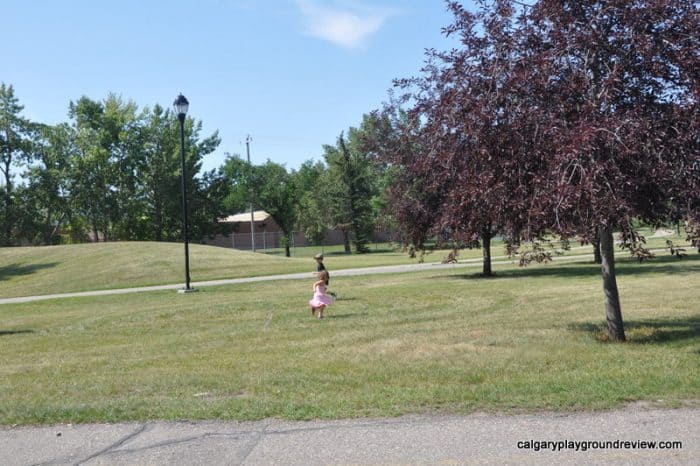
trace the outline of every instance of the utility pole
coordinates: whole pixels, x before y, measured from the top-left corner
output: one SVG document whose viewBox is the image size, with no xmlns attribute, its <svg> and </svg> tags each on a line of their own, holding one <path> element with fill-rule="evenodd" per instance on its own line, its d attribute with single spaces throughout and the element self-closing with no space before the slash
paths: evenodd
<svg viewBox="0 0 700 466">
<path fill-rule="evenodd" d="M 251 230 L 251 240 L 252 252 L 255 252 L 255 242 L 254 219 L 254 215 L 252 197 L 251 198 L 250 208 L 251 220 L 250 228 Z M 247 161 L 249 165 L 251 164 L 250 159 L 250 142 L 252 142 L 252 137 L 248 134 L 246 137 L 246 141 Z"/>
</svg>

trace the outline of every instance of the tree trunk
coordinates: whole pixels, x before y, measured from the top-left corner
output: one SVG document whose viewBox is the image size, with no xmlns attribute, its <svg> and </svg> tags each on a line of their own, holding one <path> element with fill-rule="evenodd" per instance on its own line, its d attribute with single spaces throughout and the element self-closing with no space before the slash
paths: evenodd
<svg viewBox="0 0 700 466">
<path fill-rule="evenodd" d="M 342 230 L 343 235 L 344 249 L 345 254 L 351 254 L 351 249 L 350 245 L 349 232 L 345 230 Z"/>
<path fill-rule="evenodd" d="M 484 228 L 481 235 L 482 237 L 483 267 L 483 271 L 482 273 L 484 277 L 493 277 L 491 262 L 491 231 L 490 226 Z"/>
<path fill-rule="evenodd" d="M 155 241 L 160 242 L 164 240 L 163 229 L 164 229 L 163 224 L 163 217 L 159 208 L 155 213 L 154 232 L 154 237 Z"/>
<path fill-rule="evenodd" d="M 591 243 L 593 247 L 594 258 L 594 262 L 597 264 L 602 264 L 602 258 L 600 248 L 600 241 L 596 239 L 591 241 Z"/>
<path fill-rule="evenodd" d="M 64 211 L 57 220 L 56 223 L 53 228 L 49 235 L 48 235 L 50 243 L 48 244 L 53 244 L 53 238 L 57 235 L 58 235 L 61 229 L 62 225 L 65 220 L 67 215 Z"/>
<path fill-rule="evenodd" d="M 47 210 L 46 218 L 44 226 L 43 237 L 43 245 L 52 245 L 52 230 L 53 230 L 51 225 L 52 209 L 49 207 Z"/>
<path fill-rule="evenodd" d="M 603 279 L 603 286 L 605 297 L 605 302 L 606 318 L 608 325 L 608 336 L 610 341 L 626 341 L 623 325 L 618 289 L 616 281 L 614 255 L 614 246 L 612 230 L 609 226 L 600 226 L 599 229 L 600 252 L 602 260 L 601 266 Z"/>
<path fill-rule="evenodd" d="M 602 260 L 600 248 L 600 233 L 596 227 L 594 230 L 593 238 L 591 240 L 591 245 L 593 246 L 594 258 L 594 263 L 598 264 L 602 264 Z"/>
<path fill-rule="evenodd" d="M 3 234 L 4 238 L 5 246 L 10 246 L 13 244 L 12 231 L 12 227 L 14 223 L 14 218 L 13 205 L 10 193 L 5 196 L 4 218 L 5 230 Z"/>
<path fill-rule="evenodd" d="M 4 233 L 3 231 L 4 239 L 4 246 L 12 246 L 12 226 L 14 222 L 12 208 L 12 178 L 10 174 L 10 158 L 8 155 L 3 172 L 5 179 L 4 206 Z M 11 148 L 8 147 L 8 154 L 11 154 Z M 9 140 L 9 131 L 8 134 L 8 142 Z"/>
</svg>

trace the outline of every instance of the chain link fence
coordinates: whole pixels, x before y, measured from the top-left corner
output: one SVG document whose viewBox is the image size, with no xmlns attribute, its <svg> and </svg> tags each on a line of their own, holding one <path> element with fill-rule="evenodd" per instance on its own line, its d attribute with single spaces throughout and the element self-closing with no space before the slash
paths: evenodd
<svg viewBox="0 0 700 466">
<path fill-rule="evenodd" d="M 284 248 L 284 236 L 282 232 L 278 231 L 271 232 L 258 232 L 254 234 L 255 252 L 270 253 L 277 253 Z M 253 239 L 248 231 L 243 233 L 231 233 L 227 236 L 219 235 L 214 239 L 205 241 L 206 244 L 214 245 L 248 251 L 253 251 Z M 321 245 L 317 245 L 307 240 L 302 231 L 296 231 L 291 235 L 290 248 L 293 252 L 296 247 L 317 246 L 321 247 L 328 246 L 342 245 L 344 241 L 343 233 L 338 230 L 330 230 Z M 375 245 L 395 241 L 394 235 L 390 232 L 387 231 L 383 232 L 376 232 L 370 242 Z"/>
</svg>

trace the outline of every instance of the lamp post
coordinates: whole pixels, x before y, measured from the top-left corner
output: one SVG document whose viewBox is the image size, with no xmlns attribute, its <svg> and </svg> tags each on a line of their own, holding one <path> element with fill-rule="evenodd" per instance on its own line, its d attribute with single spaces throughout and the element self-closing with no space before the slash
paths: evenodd
<svg viewBox="0 0 700 466">
<path fill-rule="evenodd" d="M 181 177 L 182 177 L 181 184 L 183 219 L 184 246 L 185 254 L 185 288 L 177 291 L 183 293 L 195 291 L 190 285 L 189 261 L 188 238 L 188 219 L 187 198 L 186 173 L 184 140 L 184 124 L 189 104 L 188 100 L 180 93 L 173 104 L 179 120 L 180 126 L 180 135 L 181 157 L 182 170 Z"/>
</svg>

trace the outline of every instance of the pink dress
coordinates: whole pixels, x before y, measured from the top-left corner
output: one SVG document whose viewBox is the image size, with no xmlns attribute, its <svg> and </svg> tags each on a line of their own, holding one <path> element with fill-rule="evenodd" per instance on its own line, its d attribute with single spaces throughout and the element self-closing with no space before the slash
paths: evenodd
<svg viewBox="0 0 700 466">
<path fill-rule="evenodd" d="M 314 294 L 312 298 L 309 302 L 310 306 L 315 307 L 319 307 L 323 305 L 328 306 L 332 304 L 333 300 L 331 296 L 325 294 L 326 288 L 325 284 L 321 284 L 316 287 L 314 291 Z"/>
</svg>

